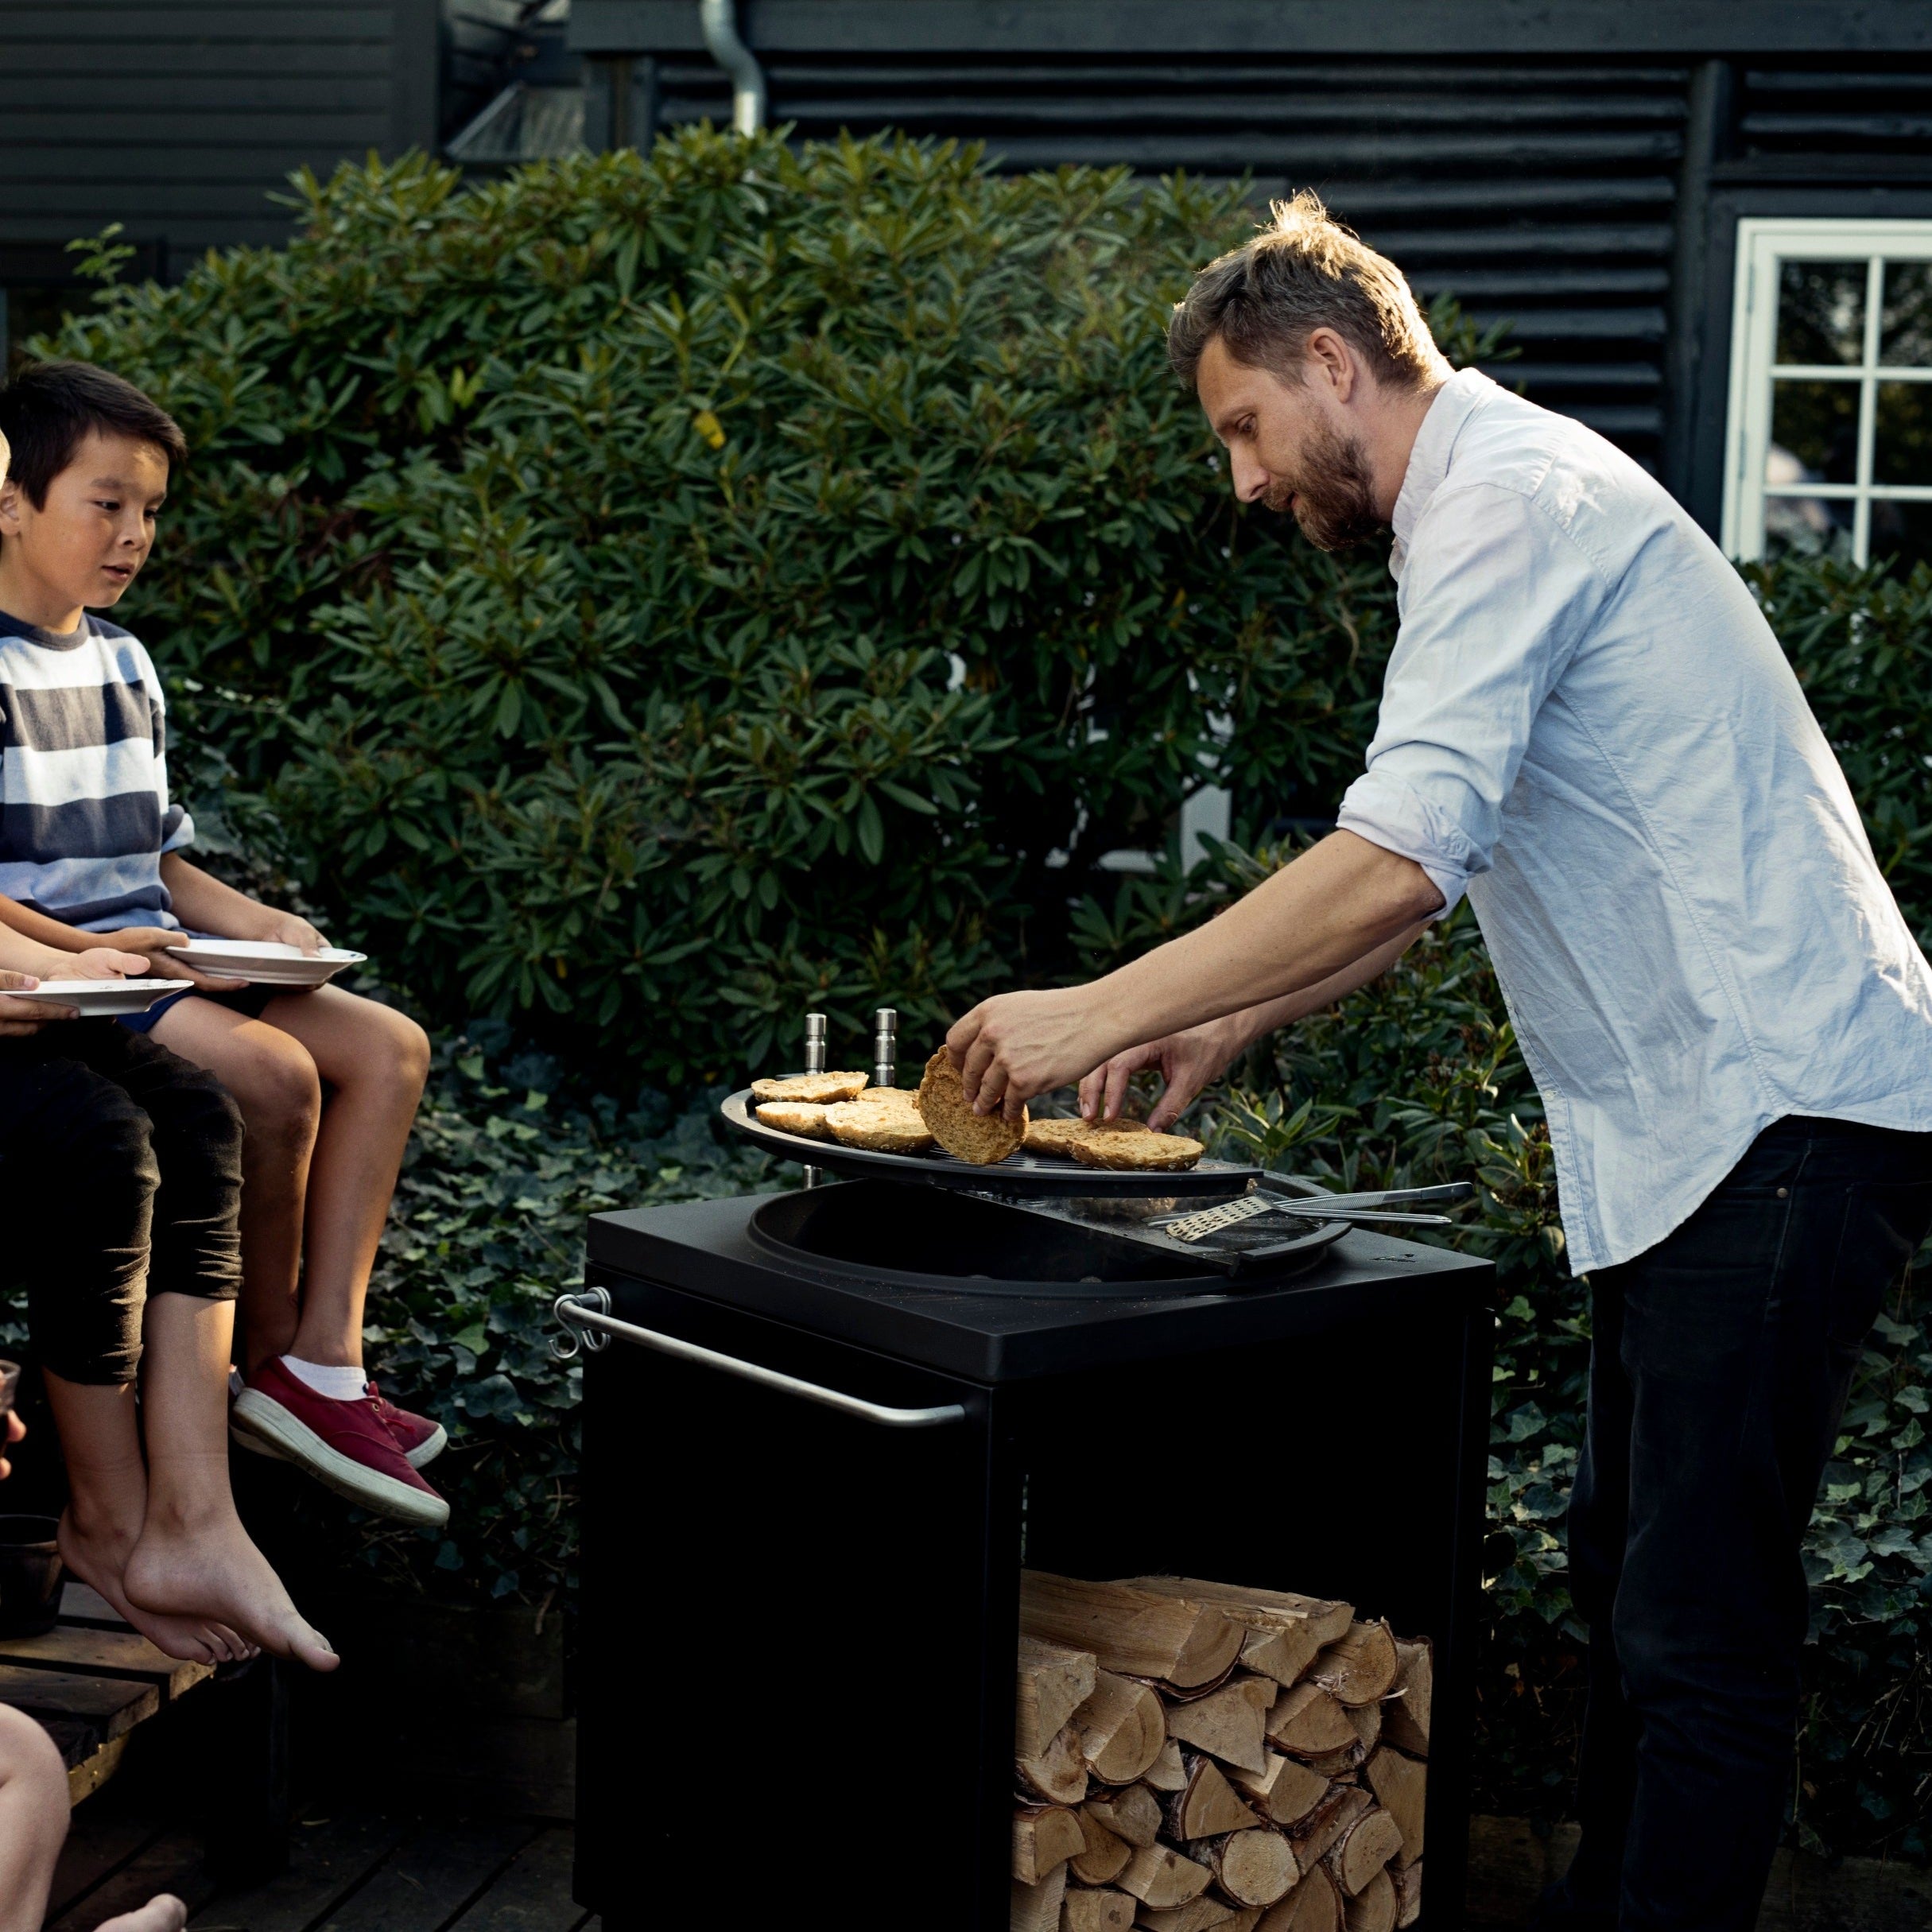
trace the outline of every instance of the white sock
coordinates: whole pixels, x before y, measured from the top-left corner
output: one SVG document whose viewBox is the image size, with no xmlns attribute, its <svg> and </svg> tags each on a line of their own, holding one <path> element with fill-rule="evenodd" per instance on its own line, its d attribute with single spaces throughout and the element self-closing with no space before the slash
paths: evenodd
<svg viewBox="0 0 1932 1932">
<path fill-rule="evenodd" d="M 367 1373 L 361 1366 L 335 1366 L 312 1364 L 289 1354 L 280 1357 L 282 1365 L 298 1380 L 318 1394 L 336 1400 L 355 1400 L 363 1399 L 366 1392 Z"/>
</svg>

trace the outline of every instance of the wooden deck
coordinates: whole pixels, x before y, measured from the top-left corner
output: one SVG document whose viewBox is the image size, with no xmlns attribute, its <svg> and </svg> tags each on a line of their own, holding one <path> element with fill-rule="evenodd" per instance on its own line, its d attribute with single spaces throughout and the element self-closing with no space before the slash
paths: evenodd
<svg viewBox="0 0 1932 1932">
<path fill-rule="evenodd" d="M 599 1922 L 574 1905 L 568 1893 L 574 1833 L 568 1826 L 537 1821 L 428 1818 L 312 1805 L 297 1811 L 289 1870 L 264 1884 L 244 1891 L 222 1891 L 207 1877 L 195 1834 L 155 1822 L 148 1808 L 116 1804 L 112 1790 L 77 1810 L 51 1898 L 46 1932 L 86 1932 L 165 1890 L 187 1901 L 193 1932 L 599 1932 Z"/>
</svg>

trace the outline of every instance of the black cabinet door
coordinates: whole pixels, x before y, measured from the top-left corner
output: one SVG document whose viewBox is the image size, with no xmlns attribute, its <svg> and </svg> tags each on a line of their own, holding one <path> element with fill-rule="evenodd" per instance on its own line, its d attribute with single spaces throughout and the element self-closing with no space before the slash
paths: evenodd
<svg viewBox="0 0 1932 1932">
<path fill-rule="evenodd" d="M 987 1443 L 983 1395 L 976 1388 L 664 1288 L 607 1279 L 619 1317 L 874 1402 L 906 1407 L 962 1402 L 965 1419 L 933 1428 L 890 1428 L 616 1340 L 585 1363 L 577 1897 L 603 1914 L 607 1928 L 823 1918 L 857 1932 L 920 1923 L 938 1932 L 965 1932 L 980 1915 L 969 1849 L 984 1838 L 989 1749 L 1010 1757 L 1011 1735 L 987 1739 L 980 1670 L 987 1647 Z M 1011 1611 L 1002 1598 L 1002 1645 L 1011 1650 Z"/>
</svg>

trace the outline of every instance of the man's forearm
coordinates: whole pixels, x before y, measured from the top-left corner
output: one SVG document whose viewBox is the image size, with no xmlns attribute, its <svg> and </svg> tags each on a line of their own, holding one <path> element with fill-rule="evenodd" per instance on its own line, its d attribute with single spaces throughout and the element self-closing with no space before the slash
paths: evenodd
<svg viewBox="0 0 1932 1932">
<path fill-rule="evenodd" d="M 1388 942 L 1317 983 L 1230 1015 L 1225 1022 L 1237 1053 L 1265 1036 L 1339 1002 L 1386 972 L 1427 928 L 1428 921 L 1422 921 Z"/>
<path fill-rule="evenodd" d="M 1206 925 L 1123 966 L 1089 989 L 1103 1024 L 1115 1039 L 1109 1053 L 1237 1013 L 1279 1014 L 1256 1025 L 1250 1038 L 1350 992 L 1386 968 L 1441 906 L 1441 895 L 1418 865 L 1348 832 L 1337 831 Z"/>
</svg>

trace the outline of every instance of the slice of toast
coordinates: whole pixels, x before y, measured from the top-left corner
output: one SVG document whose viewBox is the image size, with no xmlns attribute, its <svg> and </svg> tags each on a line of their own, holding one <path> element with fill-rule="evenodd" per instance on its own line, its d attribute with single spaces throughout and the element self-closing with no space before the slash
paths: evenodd
<svg viewBox="0 0 1932 1932">
<path fill-rule="evenodd" d="M 879 1101 L 863 1097 L 854 1101 L 834 1104 L 824 1110 L 825 1123 L 832 1138 L 844 1145 L 877 1152 L 910 1154 L 929 1152 L 936 1141 L 908 1095 L 906 1104 Z"/>
<path fill-rule="evenodd" d="M 774 1101 L 758 1105 L 755 1109 L 756 1118 L 765 1126 L 810 1139 L 831 1140 L 835 1137 L 827 1121 L 828 1107 L 821 1104 L 793 1101 Z"/>
<path fill-rule="evenodd" d="M 1072 1155 L 1080 1163 L 1092 1167 L 1120 1170 L 1172 1171 L 1193 1168 L 1205 1153 L 1205 1143 L 1185 1136 L 1150 1132 L 1103 1130 L 1071 1143 Z"/>
<path fill-rule="evenodd" d="M 1143 1123 L 1123 1116 L 1112 1121 L 1090 1120 L 1081 1119 L 1030 1119 L 1026 1131 L 1023 1144 L 1028 1152 L 1062 1159 L 1072 1158 L 1074 1145 L 1103 1132 L 1145 1134 L 1150 1131 Z"/>
<path fill-rule="evenodd" d="M 862 1073 L 830 1072 L 757 1080 L 752 1083 L 751 1093 L 754 1102 L 800 1102 L 823 1105 L 853 1100 L 866 1088 L 868 1077 Z"/>
<path fill-rule="evenodd" d="M 973 1165 L 990 1166 L 1010 1158 L 1022 1146 L 1027 1120 L 1023 1111 L 1020 1122 L 1010 1122 L 1001 1115 L 976 1115 L 965 1100 L 960 1073 L 944 1046 L 928 1061 L 918 1094 L 918 1111 L 942 1149 Z"/>
</svg>

